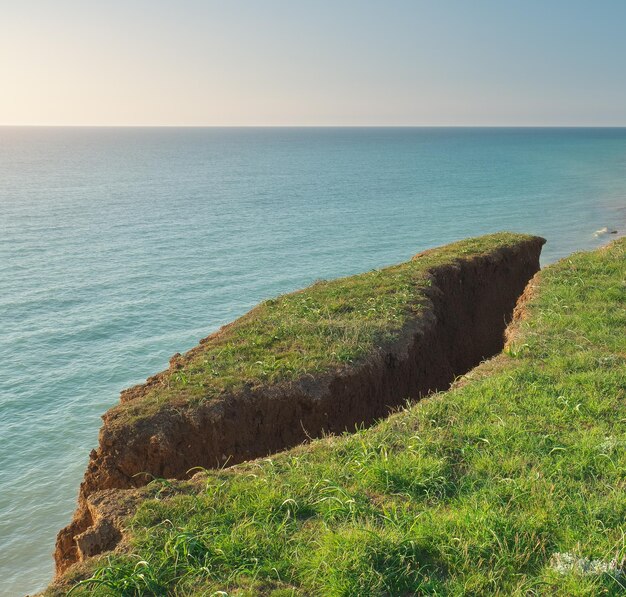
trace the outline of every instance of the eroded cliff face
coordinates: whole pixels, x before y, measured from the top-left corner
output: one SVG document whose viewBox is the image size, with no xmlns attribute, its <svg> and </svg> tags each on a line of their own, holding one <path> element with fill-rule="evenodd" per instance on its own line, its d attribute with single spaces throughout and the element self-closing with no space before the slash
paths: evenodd
<svg viewBox="0 0 626 597">
<path fill-rule="evenodd" d="M 107 510 L 108 490 L 140 487 L 154 478 L 189 478 L 194 467 L 212 468 L 237 463 L 276 452 L 328 432 L 335 433 L 372 423 L 409 399 L 416 400 L 431 392 L 446 389 L 454 379 L 502 349 L 505 329 L 518 299 L 530 278 L 539 270 L 539 256 L 544 239 L 534 237 L 480 256 L 468 258 L 461 257 L 452 264 L 433 268 L 429 273 L 431 282 L 421 312 L 406 324 L 400 336 L 393 344 L 382 347 L 363 362 L 325 375 L 308 376 L 292 382 L 244 389 L 198 405 L 165 404 L 153 414 L 131 421 L 120 418 L 119 410 L 113 409 L 105 414 L 97 449 L 92 452 L 79 495 L 78 507 L 72 522 L 59 533 L 55 553 L 57 574 L 61 574 L 73 563 L 113 548 L 121 537 L 120 508 Z M 122 400 L 141 400 L 142 392 L 160 379 L 156 376 L 143 385 L 122 394 Z M 171 367 L 178 367 L 178 358 L 173 358 Z M 133 502 L 129 491 L 128 504 Z"/>
</svg>

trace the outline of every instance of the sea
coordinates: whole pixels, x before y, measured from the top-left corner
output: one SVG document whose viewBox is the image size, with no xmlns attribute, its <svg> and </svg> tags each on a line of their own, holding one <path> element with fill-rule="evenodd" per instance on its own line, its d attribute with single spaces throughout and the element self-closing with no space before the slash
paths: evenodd
<svg viewBox="0 0 626 597">
<path fill-rule="evenodd" d="M 0 127 L 0 595 L 24 595 L 45 587 L 53 575 L 52 555 L 56 532 L 70 521 L 90 450 L 96 446 L 101 414 L 117 402 L 119 391 L 167 367 L 170 355 L 190 349 L 201 338 L 247 311 L 259 301 L 325 279 L 348 275 L 407 260 L 421 250 L 471 236 L 504 230 L 539 234 L 547 239 L 542 258 L 543 266 L 576 251 L 598 247 L 626 229 L 626 129 L 560 128 L 74 128 Z"/>
</svg>

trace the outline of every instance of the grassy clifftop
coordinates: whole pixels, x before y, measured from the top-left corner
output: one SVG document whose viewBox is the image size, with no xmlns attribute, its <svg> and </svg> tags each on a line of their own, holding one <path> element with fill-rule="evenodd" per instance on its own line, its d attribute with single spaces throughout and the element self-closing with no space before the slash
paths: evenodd
<svg viewBox="0 0 626 597">
<path fill-rule="evenodd" d="M 201 345 L 185 355 L 172 360 L 170 369 L 150 379 L 148 384 L 133 388 L 122 394 L 123 403 L 115 412 L 120 421 L 150 414 L 161 405 L 169 403 L 185 404 L 208 400 L 245 387 L 296 379 L 309 374 L 317 374 L 352 364 L 369 355 L 379 346 L 394 341 L 409 319 L 418 314 L 425 299 L 425 290 L 431 285 L 430 272 L 439 265 L 452 265 L 459 259 L 470 259 L 515 246 L 532 236 L 508 233 L 498 233 L 455 243 L 431 250 L 405 263 L 341 279 L 318 282 L 303 290 L 266 301 L 236 321 L 202 341 Z"/>
<path fill-rule="evenodd" d="M 200 473 L 190 482 L 155 482 L 145 490 L 149 495 L 130 522 L 124 550 L 89 563 L 91 579 L 75 586 L 73 594 L 238 595 L 476 595 L 493 594 L 618 595 L 625 594 L 626 506 L 626 239 L 599 251 L 574 255 L 542 271 L 530 290 L 506 352 L 477 370 L 455 389 L 430 398 L 356 434 L 326 438 L 276 456 L 217 472 Z"/>
<path fill-rule="evenodd" d="M 281 451 L 327 432 L 341 433 L 359 424 L 369 424 L 410 400 L 448 387 L 455 378 L 502 349 L 504 326 L 529 279 L 538 271 L 543 238 L 503 233 L 463 241 L 422 253 L 409 262 L 369 273 L 313 285 L 306 289 L 268 301 L 201 342 L 188 353 L 171 358 L 169 369 L 122 393 L 120 405 L 104 413 L 98 448 L 91 452 L 73 520 L 58 533 L 55 552 L 57 575 L 77 562 L 113 548 L 121 536 L 118 529 L 100 523 L 102 517 L 90 496 L 107 489 L 124 489 L 145 485 L 154 477 L 188 479 L 190 469 L 234 464 Z"/>
</svg>

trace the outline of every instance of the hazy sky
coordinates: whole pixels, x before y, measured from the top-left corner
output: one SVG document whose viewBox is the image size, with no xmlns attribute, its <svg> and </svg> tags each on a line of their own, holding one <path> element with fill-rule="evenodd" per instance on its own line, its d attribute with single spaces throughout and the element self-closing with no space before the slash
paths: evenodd
<svg viewBox="0 0 626 597">
<path fill-rule="evenodd" d="M 626 125 L 626 0 L 221 0 L 102 0 L 0 0 L 0 124 L 208 125 Z"/>
</svg>

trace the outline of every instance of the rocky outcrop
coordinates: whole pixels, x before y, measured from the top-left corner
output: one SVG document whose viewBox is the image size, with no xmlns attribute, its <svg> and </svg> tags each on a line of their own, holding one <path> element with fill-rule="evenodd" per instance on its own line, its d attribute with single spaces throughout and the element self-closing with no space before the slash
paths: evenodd
<svg viewBox="0 0 626 597">
<path fill-rule="evenodd" d="M 526 236 L 518 242 L 478 256 L 462 257 L 429 270 L 430 284 L 418 315 L 409 321 L 393 344 L 380 347 L 360 363 L 318 376 L 306 376 L 294 381 L 241 389 L 198 405 L 166 403 L 149 416 L 129 420 L 121 416 L 119 407 L 105 414 L 97 450 L 92 451 L 89 464 L 80 490 L 78 508 L 71 524 L 59 533 L 55 554 L 57 574 L 61 574 L 72 564 L 113 547 L 121 536 L 118 514 L 107 514 L 108 493 L 102 490 L 138 487 L 154 478 L 189 478 L 194 467 L 212 468 L 237 463 L 284 449 L 325 433 L 335 433 L 372 423 L 409 399 L 416 400 L 431 392 L 446 389 L 455 378 L 502 349 L 505 329 L 517 300 L 529 280 L 539 268 L 539 256 L 544 239 Z M 142 393 L 159 380 L 158 376 L 122 395 L 123 401 L 141 400 Z M 170 363 L 174 369 L 184 357 L 178 355 Z"/>
</svg>

